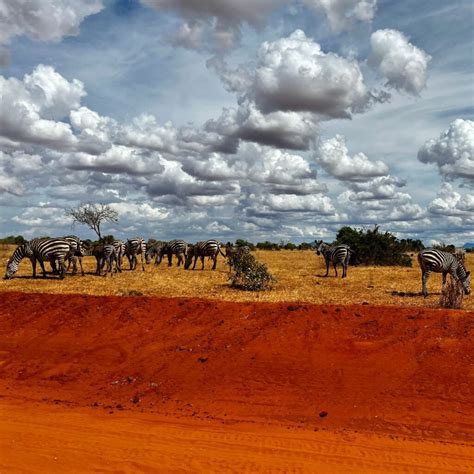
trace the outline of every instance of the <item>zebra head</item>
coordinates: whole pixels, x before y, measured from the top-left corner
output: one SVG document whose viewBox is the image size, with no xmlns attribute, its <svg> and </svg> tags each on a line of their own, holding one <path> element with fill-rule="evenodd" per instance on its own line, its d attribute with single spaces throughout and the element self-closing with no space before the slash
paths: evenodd
<svg viewBox="0 0 474 474">
<path fill-rule="evenodd" d="M 319 256 L 323 250 L 325 246 L 324 242 L 321 240 L 315 240 L 315 242 L 316 254 Z"/>
<path fill-rule="evenodd" d="M 145 260 L 147 264 L 150 264 L 152 259 L 152 258 L 156 256 L 158 252 L 156 245 L 157 244 L 153 244 L 153 245 L 147 248 L 145 255 Z"/>
<path fill-rule="evenodd" d="M 6 272 L 4 276 L 4 279 L 11 279 L 13 276 L 17 271 L 19 266 L 19 262 L 15 261 L 12 256 L 7 263 Z"/>
<path fill-rule="evenodd" d="M 18 271 L 19 265 L 21 261 L 24 257 L 32 257 L 33 253 L 28 243 L 24 243 L 24 244 L 20 246 L 16 249 L 11 257 L 8 261 L 5 274 L 3 279 L 11 279 L 16 272 Z"/>
<path fill-rule="evenodd" d="M 188 270 L 192 262 L 194 255 L 194 245 L 190 244 L 189 244 L 187 248 L 187 250 L 184 267 L 185 270 Z"/>
<path fill-rule="evenodd" d="M 471 291 L 470 288 L 470 271 L 468 271 L 466 272 L 466 276 L 465 278 L 461 280 L 463 285 L 464 293 L 467 295 L 469 295 Z"/>
</svg>

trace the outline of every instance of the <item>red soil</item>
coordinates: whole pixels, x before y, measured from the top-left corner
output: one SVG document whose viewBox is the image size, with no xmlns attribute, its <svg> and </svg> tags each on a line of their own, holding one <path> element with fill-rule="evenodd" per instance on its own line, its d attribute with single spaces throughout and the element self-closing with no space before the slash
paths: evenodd
<svg viewBox="0 0 474 474">
<path fill-rule="evenodd" d="M 226 426 L 239 422 L 312 431 L 348 431 L 403 436 L 416 440 L 441 440 L 462 445 L 474 440 L 474 314 L 469 312 L 389 307 L 353 306 L 318 306 L 306 304 L 236 303 L 190 299 L 2 293 L 0 304 L 0 392 L 5 402 L 39 403 L 43 406 L 54 404 L 73 411 L 93 406 L 92 413 L 138 416 L 138 412 L 178 418 L 183 422 L 199 419 Z"/>
</svg>

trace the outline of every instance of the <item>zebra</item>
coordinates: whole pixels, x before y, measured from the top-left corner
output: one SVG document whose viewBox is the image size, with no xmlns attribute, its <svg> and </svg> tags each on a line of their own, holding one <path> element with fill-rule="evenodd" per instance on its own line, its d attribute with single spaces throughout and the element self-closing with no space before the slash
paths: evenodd
<svg viewBox="0 0 474 474">
<path fill-rule="evenodd" d="M 329 273 L 329 267 L 332 262 L 335 271 L 336 277 L 338 276 L 337 269 L 337 264 L 341 264 L 343 271 L 342 278 L 347 277 L 347 270 L 350 258 L 351 253 L 354 253 L 349 246 L 344 244 L 336 245 L 332 246 L 320 240 L 315 242 L 317 255 L 323 254 L 326 266 L 326 274 L 323 276 L 327 277 Z"/>
<path fill-rule="evenodd" d="M 118 264 L 118 258 L 117 251 L 113 244 L 97 244 L 93 245 L 89 252 L 96 258 L 96 275 L 101 275 L 101 271 L 107 263 L 107 267 L 104 276 L 106 276 L 110 271 L 111 277 L 113 274 L 113 263 L 115 262 L 115 272 L 121 272 L 121 269 Z"/>
<path fill-rule="evenodd" d="M 151 261 L 155 256 L 155 265 L 157 265 L 161 262 L 162 254 L 162 249 L 167 243 L 163 241 L 155 241 L 157 240 L 152 241 L 148 240 L 147 247 L 145 258 L 147 264 L 151 263 Z"/>
<path fill-rule="evenodd" d="M 113 240 L 112 244 L 116 251 L 117 257 L 117 262 L 119 270 L 121 271 L 122 267 L 123 259 L 124 256 L 126 251 L 126 247 L 125 243 L 121 240 Z"/>
<path fill-rule="evenodd" d="M 193 245 L 189 245 L 184 267 L 187 270 L 190 266 L 194 258 L 193 270 L 194 270 L 197 262 L 198 258 L 201 258 L 202 266 L 201 270 L 204 270 L 204 258 L 207 256 L 211 258 L 213 261 L 212 271 L 216 269 L 217 261 L 217 257 L 219 253 L 225 257 L 225 255 L 220 248 L 220 245 L 218 241 L 210 238 L 210 240 L 198 242 Z"/>
<path fill-rule="evenodd" d="M 435 249 L 426 249 L 419 252 L 418 256 L 418 260 L 422 273 L 422 293 L 425 299 L 428 295 L 426 284 L 431 272 L 442 273 L 443 278 L 442 281 L 444 286 L 446 282 L 446 278 L 448 273 L 453 277 L 455 281 L 461 281 L 464 291 L 467 296 L 470 292 L 470 272 L 466 270 L 463 263 L 454 255 L 450 253 Z"/>
<path fill-rule="evenodd" d="M 159 247 L 157 251 L 155 264 L 158 265 L 160 264 L 164 256 L 167 255 L 168 261 L 168 266 L 171 267 L 172 265 L 172 258 L 174 254 L 178 260 L 177 266 L 179 267 L 185 261 L 188 251 L 188 243 L 183 240 L 172 240 L 164 243 Z"/>
<path fill-rule="evenodd" d="M 81 270 L 81 275 L 84 276 L 84 272 L 82 262 L 82 258 L 84 255 L 82 252 L 83 241 L 79 237 L 72 235 L 69 235 L 62 238 L 67 241 L 70 245 L 71 249 L 71 253 L 67 260 L 68 260 L 68 265 L 67 270 L 68 272 L 71 265 L 71 263 L 73 267 L 72 272 L 73 274 L 77 273 L 77 262 L 78 260 Z"/>
<path fill-rule="evenodd" d="M 20 263 L 23 258 L 27 257 L 31 260 L 32 266 L 32 276 L 36 279 L 36 263 L 39 262 L 43 273 L 43 278 L 46 278 L 46 273 L 44 261 L 48 260 L 54 269 L 57 262 L 59 265 L 59 278 L 63 279 L 66 272 L 65 261 L 73 251 L 68 241 L 60 238 L 38 238 L 24 243 L 15 250 L 8 262 L 4 279 L 11 279 L 18 269 Z"/>
<path fill-rule="evenodd" d="M 146 245 L 145 241 L 141 238 L 134 238 L 132 239 L 128 239 L 125 245 L 125 254 L 127 255 L 130 265 L 130 270 L 135 270 L 137 265 L 137 255 L 141 255 L 141 260 L 142 270 L 145 271 L 145 267 L 144 265 L 146 250 Z"/>
</svg>

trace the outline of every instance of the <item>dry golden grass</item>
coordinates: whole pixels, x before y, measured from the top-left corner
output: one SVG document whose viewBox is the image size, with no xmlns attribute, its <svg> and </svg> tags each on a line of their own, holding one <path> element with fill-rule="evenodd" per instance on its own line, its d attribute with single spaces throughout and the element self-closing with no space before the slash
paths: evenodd
<svg viewBox="0 0 474 474">
<path fill-rule="evenodd" d="M 296 301 L 320 304 L 325 303 L 386 305 L 421 306 L 437 307 L 441 290 L 441 275 L 433 274 L 428 283 L 429 297 L 425 299 L 419 294 L 421 290 L 421 273 L 415 258 L 413 268 L 393 267 L 349 267 L 348 278 L 344 279 L 334 277 L 332 268 L 328 278 L 323 278 L 325 271 L 323 259 L 311 251 L 258 251 L 254 254 L 258 260 L 265 263 L 278 280 L 272 291 L 257 293 L 240 291 L 230 288 L 227 279 L 227 267 L 220 256 L 216 272 L 210 271 L 211 262 L 206 261 L 206 270 L 185 271 L 175 266 L 168 268 L 164 261 L 158 268 L 152 264 L 146 266 L 146 271 L 125 271 L 112 277 L 98 277 L 89 273 L 85 277 L 67 275 L 64 281 L 60 281 L 55 277 L 31 279 L 31 263 L 25 258 L 13 280 L 0 280 L 0 292 L 9 291 L 40 292 L 47 293 L 109 295 L 149 295 L 179 297 L 198 297 L 234 301 Z M 13 246 L 2 246 L 0 250 L 0 268 L 3 275 L 8 258 L 14 250 Z M 95 258 L 85 257 L 85 272 L 95 272 Z M 464 309 L 474 310 L 474 295 L 464 299 Z M 466 266 L 474 269 L 474 254 L 467 254 Z M 124 262 L 124 268 L 128 268 L 128 262 Z"/>
</svg>

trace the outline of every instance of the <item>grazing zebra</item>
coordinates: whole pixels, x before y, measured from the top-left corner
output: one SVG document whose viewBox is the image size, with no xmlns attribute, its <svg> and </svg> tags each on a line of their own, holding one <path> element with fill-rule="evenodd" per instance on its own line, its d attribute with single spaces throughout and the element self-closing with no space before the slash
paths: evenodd
<svg viewBox="0 0 474 474">
<path fill-rule="evenodd" d="M 63 239 L 57 238 L 32 239 L 32 240 L 23 244 L 16 249 L 8 262 L 6 272 L 4 278 L 9 280 L 17 272 L 20 263 L 23 258 L 28 257 L 31 261 L 33 278 L 36 278 L 36 263 L 39 262 L 43 273 L 43 277 L 46 278 L 46 273 L 44 261 L 49 261 L 54 269 L 57 262 L 59 265 L 59 277 L 63 280 L 66 270 L 65 265 L 65 261 L 69 256 L 72 251 L 69 242 Z"/>
<path fill-rule="evenodd" d="M 323 276 L 327 277 L 329 273 L 329 267 L 332 262 L 335 271 L 336 277 L 338 276 L 337 269 L 337 264 L 341 264 L 343 271 L 342 278 L 345 278 L 347 275 L 347 270 L 350 258 L 350 254 L 354 253 L 349 246 L 344 244 L 331 246 L 321 240 L 319 241 L 315 241 L 317 255 L 323 254 L 326 265 L 326 274 Z"/>
<path fill-rule="evenodd" d="M 460 262 L 464 264 L 466 252 L 464 248 L 462 248 L 456 247 L 454 250 L 454 254 L 457 259 L 461 261 Z"/>
<path fill-rule="evenodd" d="M 178 260 L 177 266 L 179 267 L 185 260 L 187 255 L 188 249 L 188 244 L 183 240 L 173 240 L 162 244 L 157 253 L 155 262 L 158 266 L 162 260 L 164 255 L 167 255 L 168 261 L 168 266 L 171 267 L 172 265 L 172 258 L 174 254 Z"/>
<path fill-rule="evenodd" d="M 155 265 L 157 265 L 161 262 L 162 254 L 161 252 L 163 247 L 166 245 L 166 242 L 160 241 L 156 241 L 156 240 L 152 242 L 149 241 L 147 244 L 147 248 L 145 256 L 146 263 L 149 264 L 154 257 L 156 257 L 155 261 Z"/>
<path fill-rule="evenodd" d="M 432 272 L 438 273 L 442 273 L 443 277 L 443 287 L 446 282 L 447 273 L 451 274 L 455 281 L 461 281 L 464 291 L 466 295 L 470 293 L 470 272 L 466 270 L 463 263 L 454 255 L 450 253 L 434 249 L 426 249 L 419 252 L 418 256 L 418 260 L 422 273 L 422 292 L 425 298 L 428 296 L 426 285 L 428 278 Z"/>
<path fill-rule="evenodd" d="M 121 240 L 113 240 L 112 244 L 116 251 L 117 257 L 118 267 L 121 272 L 122 267 L 123 259 L 126 251 L 126 244 Z"/>
<path fill-rule="evenodd" d="M 217 257 L 219 253 L 225 257 L 225 254 L 221 251 L 219 241 L 211 239 L 206 241 L 197 242 L 196 244 L 188 246 L 188 251 L 186 257 L 184 269 L 188 270 L 194 258 L 193 270 L 194 270 L 197 262 L 198 258 L 201 258 L 202 266 L 201 270 L 204 270 L 204 258 L 207 256 L 211 258 L 213 261 L 212 271 L 216 269 L 217 261 Z"/>
<path fill-rule="evenodd" d="M 134 238 L 132 239 L 128 239 L 125 245 L 125 254 L 127 255 L 130 265 L 130 270 L 135 270 L 136 268 L 138 259 L 137 256 L 140 255 L 141 257 L 142 270 L 145 271 L 145 267 L 144 265 L 146 250 L 146 245 L 145 241 L 141 238 Z"/>
</svg>

